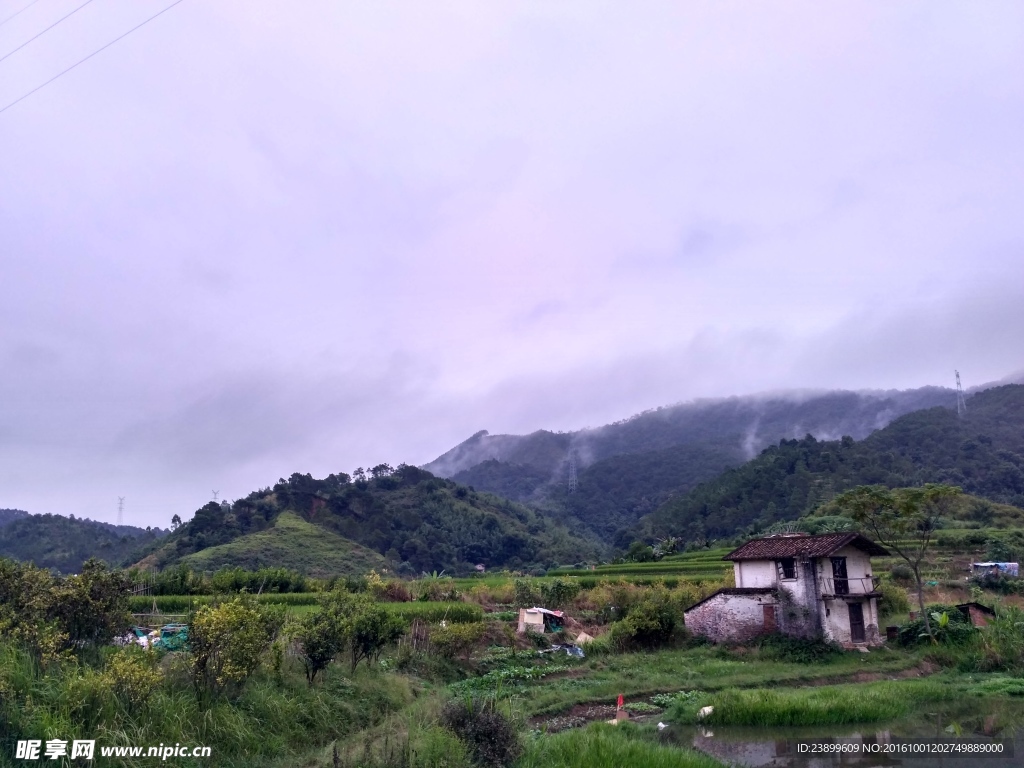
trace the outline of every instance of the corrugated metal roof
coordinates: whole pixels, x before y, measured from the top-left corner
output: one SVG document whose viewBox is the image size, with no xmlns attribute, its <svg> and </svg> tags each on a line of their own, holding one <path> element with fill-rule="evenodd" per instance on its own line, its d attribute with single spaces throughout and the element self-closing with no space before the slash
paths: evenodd
<svg viewBox="0 0 1024 768">
<path fill-rule="evenodd" d="M 784 535 L 751 540 L 723 557 L 724 560 L 773 560 L 792 557 L 826 557 L 846 546 L 853 546 L 871 555 L 884 556 L 890 554 L 887 550 L 858 533 L 841 532 L 816 535 Z"/>
</svg>

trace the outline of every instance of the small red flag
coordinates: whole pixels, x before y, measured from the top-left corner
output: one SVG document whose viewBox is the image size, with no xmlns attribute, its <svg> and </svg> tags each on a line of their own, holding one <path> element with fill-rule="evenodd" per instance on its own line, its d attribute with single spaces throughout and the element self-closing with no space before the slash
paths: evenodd
<svg viewBox="0 0 1024 768">
<path fill-rule="evenodd" d="M 622 709 L 624 704 L 623 695 L 619 694 L 617 701 L 617 709 Z"/>
</svg>

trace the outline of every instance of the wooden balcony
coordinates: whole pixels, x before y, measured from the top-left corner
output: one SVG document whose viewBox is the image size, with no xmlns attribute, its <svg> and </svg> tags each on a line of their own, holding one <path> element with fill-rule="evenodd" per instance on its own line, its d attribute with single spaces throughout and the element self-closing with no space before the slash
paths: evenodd
<svg viewBox="0 0 1024 768">
<path fill-rule="evenodd" d="M 874 596 L 879 596 L 880 577 L 870 577 L 838 579 L 830 577 L 820 577 L 819 586 L 821 595 L 825 597 Z"/>
</svg>

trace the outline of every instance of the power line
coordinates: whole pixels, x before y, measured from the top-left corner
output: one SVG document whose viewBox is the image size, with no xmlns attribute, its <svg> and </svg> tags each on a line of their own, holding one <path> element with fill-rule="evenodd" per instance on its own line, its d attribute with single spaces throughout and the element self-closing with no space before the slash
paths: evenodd
<svg viewBox="0 0 1024 768">
<path fill-rule="evenodd" d="M 0 58 L 0 63 L 4 60 L 22 49 L 41 36 L 61 23 L 68 18 L 73 15 L 86 6 L 90 4 L 93 0 L 88 0 L 37 34 L 24 43 Z"/>
<path fill-rule="evenodd" d="M 48 80 L 0 109 L 0 113 L 4 112 L 66 74 L 94 56 L 113 45 L 182 2 L 184 0 L 177 0 L 160 11 L 98 49 Z"/>
<path fill-rule="evenodd" d="M 0 21 L 0 26 L 2 26 L 11 20 L 19 15 L 30 7 L 37 3 L 40 0 L 31 0 L 33 1 L 2 21 Z"/>
</svg>

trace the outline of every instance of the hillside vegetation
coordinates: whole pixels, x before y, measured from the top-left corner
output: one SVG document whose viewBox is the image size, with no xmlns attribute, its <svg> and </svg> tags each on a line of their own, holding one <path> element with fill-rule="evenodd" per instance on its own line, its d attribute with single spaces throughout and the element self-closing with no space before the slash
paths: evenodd
<svg viewBox="0 0 1024 768">
<path fill-rule="evenodd" d="M 23 513 L 12 517 L 0 528 L 0 556 L 34 564 L 39 567 L 51 569 L 67 574 L 80 572 L 85 561 L 93 556 L 111 565 L 122 565 L 129 556 L 143 546 L 155 544 L 167 532 L 159 529 L 148 530 L 131 526 L 119 526 L 90 520 L 51 514 L 33 515 Z"/>
<path fill-rule="evenodd" d="M 276 565 L 312 575 L 330 575 L 364 572 L 369 567 L 388 565 L 397 572 L 411 575 L 426 571 L 470 572 L 476 566 L 532 569 L 599 558 L 597 546 L 522 505 L 477 492 L 405 464 L 395 469 L 382 465 L 374 468 L 371 477 L 340 474 L 317 480 L 301 473 L 231 504 L 208 503 L 157 547 L 146 553 L 140 565 L 162 567 L 185 560 L 194 567 Z"/>
<path fill-rule="evenodd" d="M 738 533 L 759 531 L 778 521 L 798 519 L 832 498 L 835 494 L 858 485 L 879 484 L 891 487 L 914 486 L 928 482 L 951 483 L 984 500 L 1024 508 L 1024 386 L 1010 385 L 979 392 L 968 400 L 968 413 L 963 419 L 947 408 L 938 407 L 907 414 L 859 442 L 848 436 L 836 441 L 820 441 L 809 435 L 799 440 L 785 440 L 764 450 L 757 458 L 665 503 L 641 522 L 638 532 L 649 537 L 673 535 L 691 539 L 732 537 Z M 979 501 L 971 511 L 981 522 L 994 511 Z"/>
<path fill-rule="evenodd" d="M 388 564 L 380 554 L 318 526 L 307 522 L 291 512 L 284 512 L 277 517 L 272 528 L 240 537 L 228 543 L 208 548 L 183 558 L 180 562 L 198 572 L 214 571 L 226 566 L 256 570 L 261 567 L 285 568 L 314 577 L 329 577 L 333 575 L 363 575 L 372 569 L 381 570 Z"/>
<path fill-rule="evenodd" d="M 723 470 L 740 465 L 767 445 L 809 433 L 825 439 L 847 434 L 860 439 L 900 415 L 918 408 L 955 404 L 952 392 L 938 387 L 902 392 L 834 393 L 722 399 L 660 408 L 611 425 L 568 433 L 554 433 L 542 430 L 525 436 L 478 433 L 425 467 L 480 490 L 530 504 L 598 540 L 621 547 L 627 544 L 631 529 L 643 515 L 652 512 L 674 495 L 681 495 L 718 476 Z M 578 475 L 577 491 L 568 494 L 569 457 L 576 460 Z"/>
</svg>

